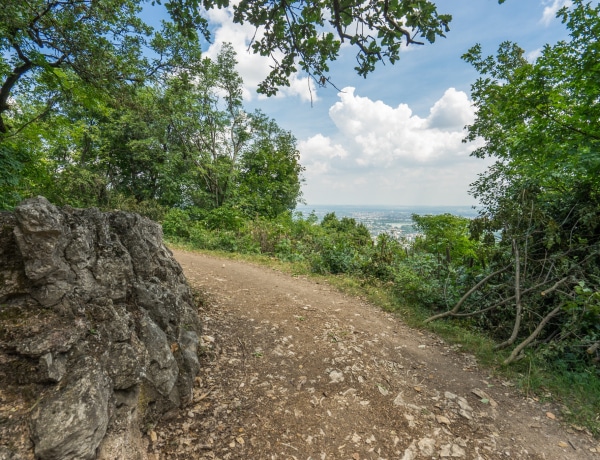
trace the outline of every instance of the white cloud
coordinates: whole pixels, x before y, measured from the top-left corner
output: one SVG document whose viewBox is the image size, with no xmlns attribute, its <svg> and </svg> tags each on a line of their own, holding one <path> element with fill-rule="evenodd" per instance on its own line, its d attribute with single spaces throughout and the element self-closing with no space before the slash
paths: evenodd
<svg viewBox="0 0 600 460">
<path fill-rule="evenodd" d="M 538 48 L 532 51 L 531 51 L 526 54 L 526 58 L 528 62 L 533 63 L 542 55 L 542 48 Z"/>
<path fill-rule="evenodd" d="M 206 12 L 208 19 L 215 28 L 213 35 L 213 42 L 203 55 L 213 59 L 217 56 L 223 43 L 231 43 L 237 54 L 238 65 L 237 69 L 244 81 L 244 87 L 243 96 L 245 100 L 249 101 L 257 97 L 262 98 L 256 92 L 258 85 L 269 73 L 273 64 L 272 58 L 254 54 L 249 48 L 253 39 L 258 41 L 262 36 L 261 29 L 257 30 L 250 24 L 237 24 L 233 22 L 233 11 L 230 7 L 221 9 L 212 9 Z M 305 77 L 300 77 L 294 73 L 290 78 L 290 88 L 280 88 L 277 97 L 298 97 L 304 101 L 314 101 L 318 100 L 316 87 L 313 81 Z"/>
<path fill-rule="evenodd" d="M 305 157 L 312 158 L 324 158 L 328 159 L 339 158 L 343 159 L 347 157 L 348 153 L 340 144 L 334 144 L 330 138 L 326 137 L 321 134 L 313 136 L 306 140 L 299 143 L 301 149 L 304 153 Z"/>
<path fill-rule="evenodd" d="M 556 14 L 558 10 L 565 6 L 569 7 L 573 5 L 571 0 L 552 0 L 543 2 L 548 6 L 545 6 L 542 17 L 540 20 L 541 23 L 547 26 L 556 18 Z"/>
<path fill-rule="evenodd" d="M 298 148 L 301 153 L 301 164 L 305 165 L 309 163 L 311 174 L 316 175 L 322 175 L 329 172 L 332 166 L 332 160 L 346 158 L 348 154 L 344 148 L 339 144 L 334 144 L 330 138 L 326 137 L 321 134 L 318 134 L 298 143 Z"/>
<path fill-rule="evenodd" d="M 474 110 L 465 93 L 457 91 L 453 88 L 448 89 L 443 96 L 431 109 L 428 118 L 422 118 L 414 114 L 406 104 L 401 104 L 394 108 L 380 101 L 373 101 L 368 98 L 355 95 L 354 88 L 348 87 L 339 94 L 340 100 L 330 108 L 329 114 L 336 126 L 353 162 L 360 167 L 389 167 L 399 163 L 406 164 L 420 164 L 453 161 L 456 157 L 465 156 L 465 147 L 461 141 L 464 136 L 463 127 L 473 121 Z"/>
<path fill-rule="evenodd" d="M 338 94 L 340 100 L 330 107 L 329 114 L 338 129 L 332 136 L 317 135 L 300 142 L 301 162 L 306 168 L 305 176 L 307 180 L 304 192 L 307 202 L 313 204 L 323 203 L 390 204 L 414 203 L 421 204 L 468 204 L 474 200 L 467 195 L 469 185 L 485 167 L 486 162 L 468 156 L 475 146 L 461 143 L 466 134 L 463 128 L 474 120 L 475 111 L 466 94 L 451 88 L 432 106 L 426 119 L 414 114 L 408 105 L 402 103 L 396 107 L 356 95 L 354 88 L 348 87 Z"/>
<path fill-rule="evenodd" d="M 445 93 L 441 99 L 437 101 L 431 109 L 427 122 L 428 128 L 436 128 L 445 131 L 461 131 L 468 124 L 473 122 L 475 113 L 474 108 L 465 93 L 454 88 L 449 88 Z"/>
</svg>

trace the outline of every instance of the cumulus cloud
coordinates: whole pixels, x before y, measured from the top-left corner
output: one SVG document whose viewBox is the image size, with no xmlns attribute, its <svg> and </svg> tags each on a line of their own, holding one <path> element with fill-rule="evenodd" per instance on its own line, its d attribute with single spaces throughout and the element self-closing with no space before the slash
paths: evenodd
<svg viewBox="0 0 600 460">
<path fill-rule="evenodd" d="M 340 100 L 330 108 L 329 115 L 335 124 L 352 161 L 357 167 L 388 167 L 400 164 L 420 164 L 453 161 L 458 157 L 468 155 L 462 142 L 464 126 L 473 121 L 474 110 L 466 94 L 451 88 L 433 106 L 428 117 L 424 118 L 414 114 L 408 105 L 402 104 L 392 107 L 380 101 L 373 101 L 368 98 L 355 95 L 355 88 L 347 87 L 339 94 Z"/>
<path fill-rule="evenodd" d="M 331 138 L 318 134 L 298 143 L 298 148 L 302 155 L 303 162 L 310 164 L 312 174 L 323 174 L 329 172 L 334 164 L 335 160 L 345 159 L 348 155 L 347 151 L 339 144 L 334 144 Z"/>
<path fill-rule="evenodd" d="M 300 146 L 305 153 L 305 157 L 312 158 L 332 159 L 337 158 L 343 159 L 347 157 L 348 154 L 344 147 L 339 144 L 334 144 L 330 138 L 320 134 L 318 134 L 306 140 L 300 142 Z"/>
<path fill-rule="evenodd" d="M 556 14 L 561 8 L 565 6 L 569 7 L 573 5 L 571 0 L 553 0 L 544 2 L 546 5 L 543 12 L 542 17 L 540 20 L 541 23 L 547 26 L 556 18 Z"/>
<path fill-rule="evenodd" d="M 309 203 L 384 203 L 457 204 L 470 202 L 467 193 L 470 184 L 485 167 L 486 163 L 468 156 L 475 146 L 465 144 L 461 141 L 465 136 L 464 126 L 474 121 L 475 110 L 466 93 L 449 88 L 431 108 L 427 117 L 421 117 L 413 113 L 409 105 L 401 104 L 396 107 L 355 94 L 355 88 L 347 87 L 338 94 L 339 100 L 329 109 L 329 115 L 337 128 L 336 132 L 328 136 L 320 134 L 298 142 L 307 181 L 305 196 Z"/>
<path fill-rule="evenodd" d="M 247 101 L 264 97 L 257 94 L 256 90 L 259 84 L 270 72 L 273 62 L 272 58 L 253 54 L 249 48 L 252 39 L 256 40 L 262 38 L 262 32 L 249 24 L 240 25 L 233 22 L 233 10 L 230 8 L 212 9 L 206 12 L 208 19 L 215 28 L 213 32 L 213 42 L 203 55 L 213 59 L 217 57 L 223 43 L 231 43 L 237 54 L 238 65 L 237 69 L 244 81 L 243 97 Z M 317 101 L 317 89 L 313 80 L 293 74 L 290 78 L 290 87 L 281 89 L 276 97 L 298 97 L 304 101 Z"/>
<path fill-rule="evenodd" d="M 445 93 L 441 99 L 437 101 L 431 109 L 427 122 L 428 128 L 436 128 L 441 130 L 450 132 L 455 131 L 461 131 L 468 124 L 473 122 L 474 118 L 474 109 L 466 94 L 453 88 L 449 88 Z"/>
</svg>

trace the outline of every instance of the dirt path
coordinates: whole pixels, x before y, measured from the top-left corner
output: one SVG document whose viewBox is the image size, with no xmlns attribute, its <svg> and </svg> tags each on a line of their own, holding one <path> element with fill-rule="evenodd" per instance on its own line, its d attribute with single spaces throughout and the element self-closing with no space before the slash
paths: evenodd
<svg viewBox="0 0 600 460">
<path fill-rule="evenodd" d="M 410 329 L 396 318 L 360 300 L 343 295 L 326 285 L 244 263 L 177 251 L 176 255 L 193 287 L 205 292 L 208 301 L 201 313 L 205 327 L 203 342 L 206 351 L 192 404 L 149 432 L 154 459 L 351 459 L 549 459 L 600 459 L 600 446 L 590 436 L 564 426 L 553 418 L 554 409 L 526 398 L 509 385 L 480 371 L 472 357 L 458 352 L 433 335 Z"/>
</svg>

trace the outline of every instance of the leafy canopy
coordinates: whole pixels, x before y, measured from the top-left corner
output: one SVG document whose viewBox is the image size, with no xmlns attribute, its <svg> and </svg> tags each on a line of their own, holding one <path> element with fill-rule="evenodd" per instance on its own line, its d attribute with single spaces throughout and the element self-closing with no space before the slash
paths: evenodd
<svg viewBox="0 0 600 460">
<path fill-rule="evenodd" d="M 289 76 L 299 68 L 311 75 L 322 85 L 328 82 L 329 63 L 337 58 L 342 43 L 349 43 L 358 49 L 356 70 L 360 76 L 366 76 L 375 69 L 376 64 L 381 61 L 388 61 L 393 64 L 399 59 L 399 51 L 403 41 L 407 44 L 422 44 L 426 41 L 432 43 L 439 37 L 444 37 L 449 30 L 451 15 L 438 13 L 435 3 L 427 0 L 373 0 L 368 2 L 353 0 L 315 0 L 303 1 L 243 0 L 239 2 L 231 2 L 227 0 L 204 0 L 203 5 L 207 8 L 228 6 L 233 3 L 235 23 L 248 23 L 258 28 L 251 49 L 260 55 L 272 57 L 275 62 L 269 75 L 260 85 L 259 92 L 269 95 L 275 94 L 279 86 L 289 86 Z"/>
<path fill-rule="evenodd" d="M 358 47 L 356 71 L 362 76 L 374 70 L 376 62 L 387 60 L 392 63 L 398 60 L 401 43 L 422 43 L 419 37 L 431 43 L 447 32 L 451 16 L 438 13 L 434 3 L 426 0 L 409 1 L 391 0 L 364 2 L 353 0 L 280 2 L 276 1 L 170 0 L 163 2 L 172 22 L 164 21 L 160 31 L 155 31 L 140 19 L 140 12 L 145 4 L 156 8 L 160 1 L 130 0 L 27 0 L 16 2 L 5 2 L 0 12 L 0 134 L 9 132 L 6 117 L 11 107 L 11 97 L 34 92 L 47 103 L 47 112 L 62 94 L 83 84 L 87 93 L 104 92 L 112 96 L 123 87 L 141 83 L 159 71 L 184 68 L 199 62 L 200 38 L 210 39 L 208 24 L 201 10 L 233 5 L 235 21 L 241 24 L 248 23 L 258 28 L 252 46 L 254 52 L 273 58 L 272 71 L 260 87 L 260 91 L 269 95 L 275 94 L 280 86 L 289 84 L 289 76 L 298 69 L 306 71 L 322 84 L 327 82 L 328 64 L 338 56 L 342 41 Z"/>
<path fill-rule="evenodd" d="M 198 2 L 183 0 L 173 0 L 164 4 L 177 22 L 164 22 L 160 32 L 156 32 L 139 18 L 144 1 L 128 0 L 26 0 L 17 2 L 5 2 L 0 12 L 0 133 L 7 133 L 6 115 L 11 107 L 11 100 L 21 94 L 34 94 L 47 102 L 46 110 L 52 107 L 60 97 L 81 86 L 92 95 L 107 97 L 130 85 L 142 82 L 158 70 L 175 69 L 198 59 L 198 33 L 208 36 L 206 21 L 194 11 Z"/>
<path fill-rule="evenodd" d="M 490 156 L 497 159 L 496 165 L 474 185 L 473 194 L 493 209 L 503 196 L 509 196 L 514 187 L 535 186 L 550 197 L 562 194 L 570 187 L 585 183 L 597 191 L 600 168 L 600 128 L 596 122 L 600 117 L 598 98 L 600 91 L 600 46 L 597 39 L 600 34 L 600 6 L 593 7 L 577 0 L 572 9 L 564 8 L 558 13 L 570 31 L 571 40 L 545 46 L 540 57 L 533 63 L 527 62 L 522 49 L 512 42 L 502 42 L 497 55 L 483 58 L 480 45 L 474 47 L 462 57 L 474 66 L 482 75 L 472 87 L 472 97 L 478 109 L 475 123 L 469 127 L 468 140 L 482 139 L 486 142 L 473 153 L 478 157 Z"/>
<path fill-rule="evenodd" d="M 27 144 L 13 142 L 20 156 L 16 160 L 38 157 L 29 172 L 17 161 L 7 164 L 16 175 L 0 174 L 0 194 L 7 203 L 19 201 L 9 190 L 19 191 L 22 195 L 43 194 L 56 203 L 77 206 L 122 207 L 121 198 L 131 203 L 146 203 L 157 208 L 151 214 L 153 218 L 160 218 L 159 207 L 192 208 L 210 210 L 223 207 L 236 208 L 235 213 L 250 216 L 274 217 L 295 207 L 301 195 L 301 170 L 295 137 L 260 112 L 247 113 L 242 104 L 242 80 L 235 70 L 236 56 L 231 46 L 226 44 L 215 60 L 203 59 L 196 67 L 167 76 L 162 81 L 136 87 L 122 100 L 99 101 L 91 106 L 81 104 L 77 93 L 63 101 L 61 111 L 49 115 L 21 132 L 19 138 L 29 135 Z M 36 110 L 36 102 L 18 99 L 25 117 Z"/>
</svg>

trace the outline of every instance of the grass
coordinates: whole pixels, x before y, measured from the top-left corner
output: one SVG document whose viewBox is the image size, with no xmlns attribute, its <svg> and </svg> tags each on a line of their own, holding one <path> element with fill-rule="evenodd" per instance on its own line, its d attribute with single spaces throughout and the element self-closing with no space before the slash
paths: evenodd
<svg viewBox="0 0 600 460">
<path fill-rule="evenodd" d="M 550 400 L 560 405 L 564 419 L 576 429 L 587 430 L 595 436 L 600 438 L 600 376 L 596 368 L 578 367 L 560 361 L 552 363 L 545 362 L 542 358 L 532 356 L 508 366 L 501 364 L 508 355 L 510 350 L 494 350 L 495 342 L 471 327 L 467 321 L 462 321 L 444 319 L 424 324 L 424 320 L 433 313 L 422 305 L 409 305 L 402 303 L 395 297 L 392 285 L 375 280 L 360 279 L 349 275 L 320 275 L 311 272 L 310 267 L 307 262 L 284 262 L 276 258 L 258 254 L 242 254 L 218 251 L 197 250 L 188 245 L 168 243 L 172 247 L 217 256 L 225 259 L 246 261 L 296 276 L 305 276 L 323 284 L 327 284 L 346 294 L 364 299 L 388 312 L 392 312 L 412 328 L 431 331 L 451 345 L 460 345 L 461 351 L 475 355 L 480 365 L 494 375 L 513 382 L 521 389 L 526 396 L 541 400 Z"/>
<path fill-rule="evenodd" d="M 596 438 L 600 437 L 600 377 L 597 370 L 580 364 L 574 367 L 561 360 L 550 362 L 545 362 L 533 356 L 528 357 L 510 368 L 517 374 L 516 380 L 525 393 L 531 395 L 537 399 L 553 401 L 559 405 L 563 416 L 575 429 L 581 430 L 586 429 L 593 434 Z"/>
</svg>

